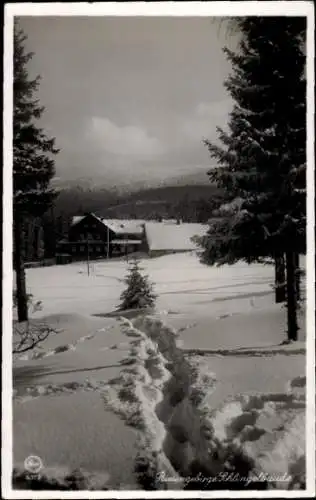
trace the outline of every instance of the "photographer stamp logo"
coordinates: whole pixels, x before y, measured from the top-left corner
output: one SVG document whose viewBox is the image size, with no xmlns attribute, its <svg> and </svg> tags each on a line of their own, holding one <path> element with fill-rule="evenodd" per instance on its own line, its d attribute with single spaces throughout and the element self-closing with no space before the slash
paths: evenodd
<svg viewBox="0 0 316 500">
<path fill-rule="evenodd" d="M 43 463 L 40 457 L 39 457 L 35 455 L 29 455 L 24 461 L 24 466 L 25 470 L 32 474 L 37 474 L 43 467 Z"/>
</svg>

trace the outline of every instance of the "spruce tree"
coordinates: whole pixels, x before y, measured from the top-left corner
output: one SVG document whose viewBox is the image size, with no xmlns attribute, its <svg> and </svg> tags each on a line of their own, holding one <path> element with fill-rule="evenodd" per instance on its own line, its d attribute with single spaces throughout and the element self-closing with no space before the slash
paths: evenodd
<svg viewBox="0 0 316 500">
<path fill-rule="evenodd" d="M 49 183 L 55 172 L 53 156 L 59 151 L 55 146 L 55 139 L 47 137 L 43 129 L 38 126 L 38 121 L 45 110 L 34 96 L 39 87 L 40 77 L 31 80 L 28 73 L 27 64 L 34 54 L 26 51 L 25 46 L 26 36 L 19 26 L 18 21 L 14 22 L 14 47 L 13 116 L 13 201 L 14 265 L 16 272 L 18 321 L 24 321 L 28 320 L 28 310 L 24 267 L 25 229 L 28 218 L 42 215 L 52 203 L 56 195 L 55 191 L 49 187 Z"/>
<path fill-rule="evenodd" d="M 306 93 L 304 41 L 306 26 L 306 18 L 282 17 L 250 17 L 236 19 L 235 23 L 242 37 L 237 52 L 224 48 L 226 55 L 232 66 L 232 72 L 225 83 L 226 88 L 235 102 L 229 118 L 228 131 L 217 128 L 221 145 L 205 140 L 211 156 L 217 160 L 218 166 L 209 171 L 210 180 L 226 193 L 226 215 L 212 223 L 208 235 L 200 240 L 203 249 L 202 260 L 208 264 L 231 264 L 239 260 L 244 260 L 249 263 L 267 258 L 277 259 L 284 255 L 286 266 L 286 292 L 288 316 L 288 338 L 295 340 L 297 336 L 297 300 L 295 283 L 297 255 L 305 252 L 306 216 L 305 208 L 306 194 L 305 170 L 306 166 Z"/>
<path fill-rule="evenodd" d="M 138 259 L 134 259 L 129 266 L 129 271 L 124 281 L 126 285 L 126 289 L 122 293 L 120 297 L 121 301 L 120 305 L 118 307 L 119 310 L 140 309 L 153 307 L 157 297 L 153 290 L 153 285 L 150 283 L 147 275 L 142 275 Z"/>
</svg>

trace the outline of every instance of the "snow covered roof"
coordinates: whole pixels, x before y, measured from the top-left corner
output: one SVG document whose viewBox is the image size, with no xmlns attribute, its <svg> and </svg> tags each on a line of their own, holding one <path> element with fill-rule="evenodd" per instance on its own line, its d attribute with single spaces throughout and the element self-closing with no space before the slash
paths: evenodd
<svg viewBox="0 0 316 500">
<path fill-rule="evenodd" d="M 134 234 L 141 235 L 143 231 L 143 225 L 145 221 L 143 220 L 131 220 L 111 219 L 107 219 L 103 218 L 91 213 L 90 215 L 99 221 L 111 230 L 117 234 Z M 74 216 L 72 219 L 72 225 L 78 224 L 81 221 L 87 216 L 85 215 L 81 216 Z"/>
<path fill-rule="evenodd" d="M 117 240 L 112 240 L 111 243 L 113 246 L 114 244 L 121 245 L 137 244 L 141 244 L 142 242 L 141 240 L 125 239 L 119 239 Z"/>
<path fill-rule="evenodd" d="M 195 243 L 190 239 L 194 236 L 202 236 L 207 232 L 208 226 L 202 224 L 192 223 L 183 223 L 179 224 L 169 223 L 167 221 L 162 223 L 156 222 L 145 222 L 145 229 L 149 250 L 182 251 L 186 251 L 195 250 L 197 247 Z"/>
<path fill-rule="evenodd" d="M 143 231 L 143 226 L 145 221 L 141 220 L 128 220 L 112 219 L 108 219 L 100 218 L 101 222 L 110 229 L 117 234 L 133 234 L 142 235 Z"/>
<path fill-rule="evenodd" d="M 83 215 L 79 216 L 73 216 L 71 225 L 74 225 L 78 223 L 86 217 Z"/>
</svg>

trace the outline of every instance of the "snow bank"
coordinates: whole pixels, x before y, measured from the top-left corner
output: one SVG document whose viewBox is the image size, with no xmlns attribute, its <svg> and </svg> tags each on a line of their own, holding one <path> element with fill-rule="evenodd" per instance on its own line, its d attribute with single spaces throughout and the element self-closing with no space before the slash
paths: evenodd
<svg viewBox="0 0 316 500">
<path fill-rule="evenodd" d="M 147 316 L 138 318 L 133 321 L 134 328 L 146 334 L 148 344 L 164 362 L 164 368 L 169 371 L 169 377 L 161 378 L 159 385 L 160 395 L 153 410 L 163 425 L 159 441 L 162 451 L 182 479 L 182 486 L 190 488 L 193 476 L 200 477 L 200 489 L 269 489 L 275 489 L 304 488 L 305 441 L 304 441 L 305 395 L 289 390 L 283 393 L 239 395 L 227 401 L 218 409 L 210 408 L 208 402 L 209 396 L 215 388 L 216 376 L 210 372 L 206 364 L 204 371 L 200 359 L 195 363 L 189 363 L 179 346 L 175 331 L 165 326 L 161 319 Z M 296 378 L 288 388 L 302 386 L 303 380 Z M 201 487 L 202 478 L 207 478 L 208 483 Z M 147 404 L 144 393 L 143 404 Z M 164 474 L 164 482 L 169 478 Z M 147 420 L 148 428 L 152 427 Z"/>
<path fill-rule="evenodd" d="M 221 463 L 216 456 L 214 460 L 214 451 L 218 449 L 219 443 L 214 442 L 213 435 L 214 434 L 211 421 L 208 417 L 208 410 L 205 404 L 208 394 L 213 391 L 216 379 L 214 374 L 207 374 L 195 366 L 190 365 L 185 358 L 184 354 L 178 346 L 175 332 L 165 326 L 161 320 L 156 318 L 144 317 L 135 321 L 137 328 L 145 332 L 152 339 L 168 361 L 168 368 L 172 375 L 164 387 L 164 397 L 160 405 L 156 409 L 160 419 L 164 422 L 166 433 L 163 450 L 182 477 L 189 477 L 192 471 L 192 467 L 199 468 L 199 463 L 205 472 L 206 468 L 209 476 L 214 476 L 222 470 Z"/>
<path fill-rule="evenodd" d="M 122 330 L 128 337 L 135 337 L 128 356 L 123 363 L 124 367 L 118 377 L 111 380 L 101 393 L 107 408 L 111 409 L 122 418 L 127 424 L 139 429 L 138 452 L 136 458 L 135 469 L 140 485 L 146 489 L 159 489 L 172 488 L 172 484 L 160 484 L 156 481 L 160 474 L 166 474 L 170 477 L 179 479 L 179 485 L 182 480 L 171 464 L 163 449 L 166 432 L 165 426 L 156 413 L 156 407 L 163 401 L 163 388 L 171 376 L 167 366 L 167 361 L 152 340 L 132 325 L 128 319 L 122 319 Z"/>
<path fill-rule="evenodd" d="M 278 394 L 271 394 L 241 395 L 224 403 L 222 407 L 210 413 L 215 438 L 219 443 L 219 448 L 224 455 L 232 449 L 243 455 L 251 466 L 249 473 L 249 483 L 260 481 L 265 482 L 268 489 L 292 489 L 294 484 L 304 487 L 305 474 L 305 396 L 284 393 Z"/>
</svg>

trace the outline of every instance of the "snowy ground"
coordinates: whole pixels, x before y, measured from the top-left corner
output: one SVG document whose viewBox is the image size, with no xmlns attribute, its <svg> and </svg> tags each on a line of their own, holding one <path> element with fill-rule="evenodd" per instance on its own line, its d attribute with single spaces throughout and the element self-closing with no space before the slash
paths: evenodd
<svg viewBox="0 0 316 500">
<path fill-rule="evenodd" d="M 61 332 L 46 339 L 40 354 L 22 356 L 15 361 L 14 374 L 15 399 L 14 408 L 14 462 L 21 463 L 27 455 L 38 454 L 48 466 L 70 466 L 109 473 L 108 485 L 125 487 L 136 482 L 132 472 L 135 455 L 135 429 L 125 426 L 120 418 L 101 402 L 106 383 L 126 371 L 124 364 L 132 347 L 133 337 L 126 337 L 118 320 L 102 317 L 114 310 L 124 286 L 122 280 L 126 272 L 126 262 L 122 261 L 92 262 L 89 277 L 84 263 L 27 270 L 27 285 L 35 300 L 42 300 L 43 309 L 33 314 L 34 322 L 44 319 Z M 274 274 L 273 267 L 241 264 L 216 268 L 203 267 L 194 255 L 180 254 L 144 260 L 142 266 L 155 284 L 158 299 L 156 316 L 178 332 L 183 347 L 194 364 L 198 363 L 207 372 L 215 373 L 217 382 L 209 397 L 208 404 L 214 409 L 221 407 L 227 399 L 242 393 L 282 393 L 290 379 L 305 374 L 304 340 L 305 328 L 302 314 L 299 342 L 295 343 L 296 354 L 289 354 L 289 348 L 284 348 L 284 354 L 271 354 L 284 339 L 285 312 L 280 305 L 274 305 L 272 287 Z M 255 351 L 264 349 L 264 355 L 234 355 L 235 350 L 242 348 Z M 207 351 L 207 356 L 200 357 L 201 351 Z M 224 354 L 216 350 L 226 350 Z"/>
<path fill-rule="evenodd" d="M 182 336 L 188 346 L 192 346 L 191 338 L 197 343 L 196 347 L 212 347 L 213 345 L 224 346 L 233 344 L 242 346 L 260 343 L 278 343 L 284 339 L 285 310 L 275 304 L 272 290 L 274 271 L 271 266 L 253 265 L 249 266 L 243 263 L 218 268 L 202 266 L 193 254 L 177 254 L 143 261 L 142 266 L 154 283 L 158 295 L 157 310 L 162 313 L 168 313 L 168 322 L 178 328 L 186 328 L 192 325 L 192 336 L 188 330 Z M 29 291 L 34 295 L 34 301 L 41 300 L 43 304 L 43 311 L 35 313 L 34 318 L 54 314 L 78 314 L 87 316 L 108 313 L 114 310 L 119 301 L 119 296 L 124 286 L 123 279 L 126 273 L 127 265 L 125 261 L 91 262 L 90 276 L 87 275 L 86 265 L 82 263 L 27 270 L 27 283 Z M 299 338 L 305 339 L 305 328 L 303 324 Z"/>
<path fill-rule="evenodd" d="M 59 333 L 48 338 L 43 349 L 36 351 L 38 359 L 26 359 L 26 355 L 16 361 L 13 375 L 15 392 L 14 417 L 14 462 L 19 465 L 28 455 L 39 455 L 46 467 L 68 467 L 72 469 L 81 468 L 89 472 L 108 475 L 107 486 L 114 488 L 135 488 L 135 479 L 133 473 L 133 463 L 135 452 L 136 435 L 133 429 L 124 425 L 120 419 L 106 408 L 101 396 L 104 383 L 118 375 L 122 367 L 120 363 L 126 352 L 128 343 L 114 320 L 97 319 L 78 316 L 50 317 L 50 324 L 56 325 L 61 329 Z M 67 350 L 60 349 L 72 346 Z M 62 351 L 55 353 L 56 348 Z"/>
<path fill-rule="evenodd" d="M 187 313 L 201 309 L 207 312 L 209 304 L 215 300 L 217 311 L 227 310 L 227 306 L 218 301 L 222 298 L 244 295 L 251 297 L 253 293 L 270 293 L 273 280 L 273 268 L 266 266 L 256 265 L 248 266 L 242 263 L 237 264 L 231 267 L 211 268 L 201 265 L 194 255 L 178 254 L 152 259 L 147 259 L 142 262 L 143 268 L 147 271 L 155 285 L 159 296 L 158 309 L 163 310 L 172 308 Z M 90 267 L 90 276 L 87 275 L 87 266 L 83 263 L 76 263 L 68 265 L 30 269 L 26 270 L 28 290 L 34 294 L 35 300 L 41 300 L 44 304 L 43 315 L 67 313 L 98 313 L 111 311 L 117 303 L 119 294 L 123 287 L 122 280 L 126 272 L 127 265 L 124 260 L 91 262 Z"/>
</svg>

